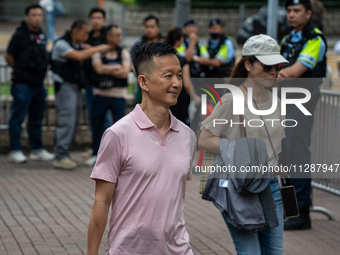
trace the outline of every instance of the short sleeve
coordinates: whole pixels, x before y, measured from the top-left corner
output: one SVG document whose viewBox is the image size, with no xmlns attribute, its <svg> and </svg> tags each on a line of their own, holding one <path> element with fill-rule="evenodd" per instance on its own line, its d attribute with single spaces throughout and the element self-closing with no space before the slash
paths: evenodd
<svg viewBox="0 0 340 255">
<path fill-rule="evenodd" d="M 229 137 L 228 133 L 231 131 L 230 128 L 230 121 L 239 121 L 235 119 L 238 115 L 233 116 L 233 102 L 232 95 L 231 93 L 227 93 L 221 98 L 222 104 L 219 101 L 214 108 L 212 113 L 202 122 L 202 128 L 209 130 L 212 133 L 216 136 L 220 137 L 224 137 L 228 138 Z"/>
<path fill-rule="evenodd" d="M 19 33 L 15 33 L 12 37 L 9 44 L 7 49 L 7 53 L 15 57 L 20 51 L 21 49 L 20 44 L 21 46 L 21 34 Z"/>
<path fill-rule="evenodd" d="M 338 40 L 335 45 L 334 47 L 334 51 L 338 54 L 340 54 L 340 40 Z"/>
<path fill-rule="evenodd" d="M 66 58 L 65 57 L 66 55 L 73 50 L 74 50 L 68 42 L 64 40 L 58 40 L 55 45 L 54 51 L 52 57 L 54 59 Z"/>
<path fill-rule="evenodd" d="M 190 150 L 191 155 L 190 155 L 191 157 L 189 170 L 187 176 L 187 180 L 191 180 L 192 178 L 191 165 L 192 167 L 193 160 L 195 157 L 197 142 L 197 138 L 195 134 L 191 129 L 190 131 L 190 146 L 191 152 Z"/>
<path fill-rule="evenodd" d="M 177 49 L 177 54 L 182 57 L 186 56 L 185 55 L 186 48 L 184 44 L 183 44 L 178 48 Z"/>
<path fill-rule="evenodd" d="M 307 41 L 299 55 L 297 59 L 297 61 L 301 62 L 304 65 L 311 70 L 314 69 L 317 64 L 318 63 L 322 61 L 326 51 L 326 47 L 325 43 L 320 36 L 319 36 Z"/>
<path fill-rule="evenodd" d="M 206 48 L 203 44 L 204 43 L 200 43 L 199 49 L 200 51 L 200 56 L 205 58 L 209 58 L 210 56 Z"/>
<path fill-rule="evenodd" d="M 222 63 L 222 64 L 226 64 L 230 63 L 235 56 L 235 51 L 233 43 L 230 39 L 226 39 L 224 45 L 222 45 L 222 46 L 218 52 L 215 58 L 219 59 Z"/>
<path fill-rule="evenodd" d="M 120 174 L 122 166 L 122 147 L 118 137 L 111 129 L 107 129 L 103 135 L 97 157 L 97 160 L 91 175 L 90 177 L 93 179 L 98 179 L 103 180 L 108 182 L 117 183 L 118 178 Z"/>
</svg>

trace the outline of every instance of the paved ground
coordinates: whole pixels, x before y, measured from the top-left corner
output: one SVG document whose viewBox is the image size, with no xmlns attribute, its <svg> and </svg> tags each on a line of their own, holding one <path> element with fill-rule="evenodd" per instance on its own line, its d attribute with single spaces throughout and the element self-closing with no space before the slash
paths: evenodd
<svg viewBox="0 0 340 255">
<path fill-rule="evenodd" d="M 68 172 L 54 170 L 48 162 L 31 162 L 21 165 L 15 165 L 8 163 L 5 155 L 0 155 L 0 255 L 29 255 L 70 254 L 74 255 L 85 254 L 86 248 L 87 228 L 94 195 L 94 182 L 88 178 L 92 169 L 86 167 L 82 167 L 74 171 Z M 210 202 L 203 201 L 198 193 L 199 175 L 194 175 L 194 179 L 188 183 L 187 190 L 185 215 L 191 242 L 195 255 L 226 254 L 235 254 L 234 246 L 227 229 L 219 213 Z M 340 197 L 318 190 L 314 189 L 314 205 L 325 207 L 333 213 L 335 221 L 330 221 L 323 215 L 312 212 L 313 229 L 308 231 L 296 231 L 285 232 L 284 239 L 284 254 L 320 255 L 327 254 L 339 254 L 340 228 Z M 0 22 L 0 52 L 6 49 L 7 43 L 17 24 Z M 333 78 L 337 75 L 336 62 L 340 57 L 329 50 L 329 63 L 333 69 Z M 57 31 L 60 35 L 70 24 L 69 19 L 57 24 Z M 135 38 L 127 38 L 126 44 L 130 45 L 137 37 Z M 80 153 L 74 153 L 74 157 L 80 159 Z M 104 254 L 104 246 L 102 244 L 100 254 Z M 335 39 L 330 42 L 334 45 Z"/>
<path fill-rule="evenodd" d="M 89 177 L 92 168 L 82 167 L 74 171 L 60 171 L 52 169 L 49 162 L 30 162 L 20 165 L 14 165 L 9 163 L 4 155 L 0 155 L 0 255 L 33 255 L 68 254 L 72 255 L 85 254 L 86 249 L 87 229 L 91 208 L 94 196 L 94 183 Z M 199 176 L 195 174 L 193 180 L 188 182 L 187 189 L 185 216 L 192 246 L 195 255 L 230 254 L 235 254 L 234 247 L 226 226 L 219 213 L 210 202 L 202 200 L 198 194 Z M 320 255 L 329 254 L 339 254 L 340 228 L 340 197 L 314 189 L 314 205 L 327 207 L 333 214 L 336 221 L 330 221 L 323 215 L 312 212 L 313 226 L 312 230 L 304 231 L 290 231 L 284 233 L 284 254 Z M 104 245 L 106 238 L 106 233 L 101 247 L 100 254 L 104 254 Z M 74 153 L 73 157 L 80 159 L 80 153 Z"/>
</svg>

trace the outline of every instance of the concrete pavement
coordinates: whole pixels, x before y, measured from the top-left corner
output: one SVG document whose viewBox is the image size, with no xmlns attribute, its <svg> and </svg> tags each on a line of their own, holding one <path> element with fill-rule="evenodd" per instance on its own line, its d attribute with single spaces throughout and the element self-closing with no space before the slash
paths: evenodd
<svg viewBox="0 0 340 255">
<path fill-rule="evenodd" d="M 89 177 L 92 168 L 81 167 L 73 171 L 62 171 L 53 169 L 50 162 L 39 162 L 29 161 L 25 164 L 18 165 L 9 163 L 5 155 L 0 155 L 0 255 L 44 255 L 65 254 L 76 255 L 85 254 L 86 250 L 87 230 L 94 194 L 94 182 Z M 229 232 L 218 210 L 209 202 L 202 200 L 198 192 L 200 175 L 194 174 L 193 179 L 187 183 L 185 217 L 194 255 L 236 254 Z M 288 231 L 284 233 L 284 254 L 320 255 L 329 254 L 339 254 L 338 244 L 340 240 L 340 197 L 331 194 L 314 188 L 314 205 L 326 207 L 333 213 L 336 221 L 330 221 L 323 215 L 312 212 L 312 230 L 302 231 Z M 99 254 L 104 254 L 107 231 L 105 232 Z M 73 152 L 73 158 L 81 160 L 80 152 Z"/>
</svg>

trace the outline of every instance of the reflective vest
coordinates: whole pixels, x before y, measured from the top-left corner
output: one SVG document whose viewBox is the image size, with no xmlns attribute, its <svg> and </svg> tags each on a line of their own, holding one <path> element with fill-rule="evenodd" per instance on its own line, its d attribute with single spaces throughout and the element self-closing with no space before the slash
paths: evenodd
<svg viewBox="0 0 340 255">
<path fill-rule="evenodd" d="M 206 68 L 206 77 L 213 78 L 220 78 L 229 77 L 230 73 L 235 64 L 235 56 L 230 62 L 230 63 L 223 64 L 219 67 L 216 67 L 210 66 Z M 222 46 L 228 47 L 225 44 L 225 40 L 228 39 L 232 40 L 231 39 L 230 37 L 226 37 L 225 35 L 221 35 L 223 36 L 220 38 L 218 46 L 215 49 L 211 48 L 211 40 L 209 40 L 208 45 L 208 49 L 207 49 L 211 59 L 215 58 L 215 57 L 220 50 Z M 226 47 L 226 53 L 224 54 L 227 54 L 228 49 Z"/>
<path fill-rule="evenodd" d="M 299 55 L 302 50 L 304 45 L 310 40 L 318 36 L 320 36 L 324 42 L 327 47 L 327 43 L 325 38 L 320 30 L 315 27 L 311 22 L 308 22 L 306 26 L 302 29 L 302 38 L 299 42 L 295 43 L 291 41 L 291 35 L 284 37 L 281 44 L 281 54 L 290 62 L 284 66 L 288 67 L 292 65 L 296 62 Z M 301 77 L 306 78 L 318 78 L 326 76 L 326 69 L 327 63 L 326 58 L 326 54 L 325 54 L 322 61 L 316 64 L 315 68 L 311 70 L 308 69 Z"/>
</svg>

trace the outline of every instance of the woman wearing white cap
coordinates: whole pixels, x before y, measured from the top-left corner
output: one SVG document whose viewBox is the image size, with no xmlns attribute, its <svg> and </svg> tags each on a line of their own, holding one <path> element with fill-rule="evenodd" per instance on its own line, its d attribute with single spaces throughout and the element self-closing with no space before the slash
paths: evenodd
<svg viewBox="0 0 340 255">
<path fill-rule="evenodd" d="M 278 165 L 278 155 L 281 150 L 281 141 L 284 136 L 284 128 L 281 124 L 282 119 L 280 104 L 277 94 L 267 90 L 273 86 L 283 63 L 288 63 L 280 54 L 279 47 L 276 41 L 272 38 L 266 35 L 257 35 L 248 39 L 244 45 L 242 51 L 242 57 L 233 70 L 230 77 L 229 84 L 235 85 L 243 92 L 244 98 L 244 115 L 233 115 L 233 100 L 233 93 L 225 93 L 221 99 L 221 103 L 216 104 L 212 114 L 202 122 L 202 131 L 198 143 L 200 148 L 208 152 L 216 154 L 221 154 L 222 149 L 221 144 L 221 138 L 226 138 L 231 141 L 241 137 L 242 129 L 239 125 L 232 125 L 229 123 L 239 123 L 244 121 L 246 137 L 259 139 L 265 142 L 268 158 L 269 165 L 274 166 Z M 253 225 L 240 226 L 234 223 L 226 213 L 221 211 L 224 219 L 232 236 L 237 254 L 266 255 L 275 255 L 282 254 L 283 250 L 283 217 L 282 204 L 280 194 L 280 186 L 277 178 L 272 175 L 270 179 L 266 179 L 266 188 L 269 193 L 269 199 L 267 196 L 267 201 L 261 201 L 262 209 L 266 227 Z M 267 110 L 272 108 L 273 103 L 273 99 L 277 100 L 277 107 L 271 114 L 262 116 L 254 114 L 248 107 L 248 102 L 252 103 L 253 109 L 260 110 Z M 216 125 L 215 119 L 220 119 L 227 120 L 228 123 L 224 125 Z M 249 219 L 254 216 L 251 207 Z M 231 201 L 238 204 L 241 201 Z M 250 97 L 250 101 L 246 100 Z"/>
</svg>

